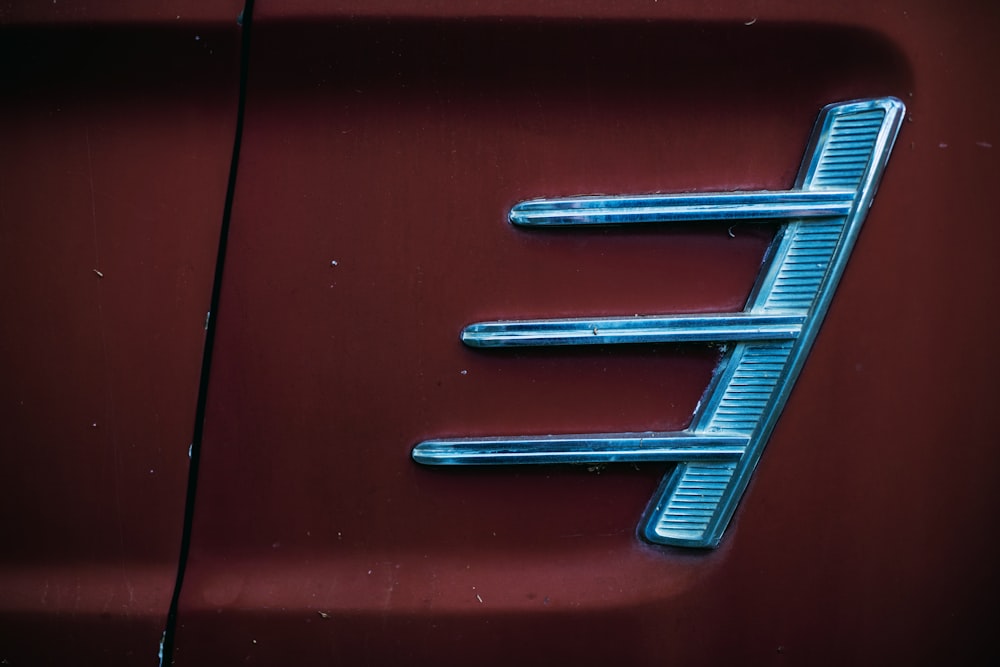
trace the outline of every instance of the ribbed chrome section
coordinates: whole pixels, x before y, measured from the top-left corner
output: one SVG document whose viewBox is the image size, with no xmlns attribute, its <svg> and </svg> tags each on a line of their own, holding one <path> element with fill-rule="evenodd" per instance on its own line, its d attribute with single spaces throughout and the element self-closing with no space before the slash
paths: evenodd
<svg viewBox="0 0 1000 667">
<path fill-rule="evenodd" d="M 784 254 L 780 262 L 776 261 L 772 266 L 773 280 L 769 274 L 769 289 L 762 293 L 763 301 L 760 305 L 764 310 L 807 311 L 812 305 L 818 294 L 820 285 L 827 275 L 830 262 L 844 231 L 844 218 L 827 222 L 812 224 L 793 223 L 785 234 L 787 245 L 782 249 Z"/>
<path fill-rule="evenodd" d="M 652 541 L 699 545 L 710 530 L 713 521 L 717 516 L 723 498 L 737 469 L 737 464 L 728 462 L 715 464 L 699 463 L 689 463 L 678 465 L 669 478 L 654 512 L 656 516 L 648 525 L 645 537 Z"/>
<path fill-rule="evenodd" d="M 885 114 L 883 108 L 869 111 L 842 115 L 833 118 L 829 130 L 829 138 L 823 145 L 819 154 L 818 165 L 810 184 L 810 188 L 844 188 L 857 189 L 865 175 L 875 144 L 883 125 Z"/>
<path fill-rule="evenodd" d="M 790 341 L 783 344 L 746 344 L 735 349 L 723 372 L 723 378 L 713 396 L 719 396 L 707 408 L 697 430 L 704 430 L 711 433 L 737 433 L 749 435 L 760 425 L 762 416 L 775 394 L 775 388 L 782 379 L 793 345 Z"/>
<path fill-rule="evenodd" d="M 671 433 L 621 433 L 554 436 L 520 436 L 429 440 L 416 446 L 412 455 L 417 462 L 433 465 L 494 465 L 544 463 L 598 463 L 628 461 L 669 461 L 678 463 L 644 516 L 641 533 L 650 542 L 683 546 L 716 546 L 725 530 L 808 352 L 844 267 L 899 129 L 905 107 L 897 99 L 885 98 L 832 105 L 820 113 L 793 191 L 780 192 L 743 192 L 572 198 L 523 202 L 512 209 L 509 220 L 518 225 L 578 226 L 706 220 L 784 220 L 745 309 L 739 313 L 501 321 L 472 324 L 463 330 L 462 339 L 469 346 L 484 347 L 702 342 L 729 345 L 687 431 Z"/>
</svg>

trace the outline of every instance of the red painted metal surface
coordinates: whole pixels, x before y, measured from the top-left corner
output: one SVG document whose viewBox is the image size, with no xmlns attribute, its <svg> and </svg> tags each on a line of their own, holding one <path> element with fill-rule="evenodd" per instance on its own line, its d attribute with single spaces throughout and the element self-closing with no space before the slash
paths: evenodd
<svg viewBox="0 0 1000 667">
<path fill-rule="evenodd" d="M 990 415 L 999 363 L 982 348 L 999 330 L 992 193 L 1000 179 L 994 77 L 999 12 L 987 3 L 735 3 L 584 0 L 472 2 L 289 0 L 257 3 L 240 168 L 220 304 L 188 568 L 179 605 L 176 664 L 771 664 L 956 664 L 995 654 L 998 543 L 990 531 L 998 508 L 992 477 L 1000 462 Z M 0 346 L 0 485 L 0 658 L 12 663 L 152 663 L 174 582 L 203 332 L 236 112 L 236 7 L 183 8 L 201 18 L 169 28 L 173 6 L 59 2 L 61 9 L 0 7 L 3 53 L 0 110 Z M 749 289 L 772 230 L 744 225 L 632 231 L 517 231 L 504 220 L 510 205 L 524 198 L 592 193 L 788 188 L 818 109 L 829 102 L 886 94 L 906 101 L 909 117 L 823 328 L 720 549 L 706 552 L 650 547 L 634 530 L 664 467 L 435 470 L 413 464 L 409 449 L 424 437 L 684 428 L 713 369 L 717 352 L 696 346 L 532 352 L 472 351 L 457 340 L 463 324 L 497 318 L 738 310 Z"/>
<path fill-rule="evenodd" d="M 204 333 L 233 139 L 238 75 L 236 13 L 216 4 L 217 23 L 184 20 L 125 27 L 99 26 L 82 14 L 64 14 L 65 27 L 25 25 L 15 6 L 0 11 L 0 69 L 0 489 L 0 660 L 5 664 L 154 665 L 176 576 Z M 27 12 L 44 14 L 39 2 Z M 109 5 L 91 7 L 93 17 Z"/>
<path fill-rule="evenodd" d="M 808 663 L 936 662 L 983 649 L 987 598 L 996 589 L 994 541 L 978 529 L 995 508 L 987 470 L 998 462 L 983 412 L 996 363 L 949 343 L 946 326 L 963 338 L 997 330 L 988 205 L 981 196 L 997 178 L 988 76 L 977 53 L 994 50 L 986 11 L 851 7 L 821 8 L 770 2 L 750 13 L 694 4 L 659 9 L 651 3 L 465 3 L 348 3 L 339 9 L 299 2 L 260 4 L 256 18 L 244 145 L 211 386 L 190 565 L 181 601 L 177 664 L 246 660 L 362 664 L 711 664 L 795 659 Z M 906 100 L 912 112 L 830 316 L 722 548 L 708 553 L 650 548 L 633 531 L 661 468 L 438 471 L 413 465 L 408 450 L 423 437 L 684 427 L 712 369 L 713 352 L 682 347 L 619 352 L 497 353 L 465 349 L 456 338 L 463 324 L 488 318 L 735 309 L 746 295 L 768 235 L 743 228 L 629 233 L 550 233 L 513 230 L 503 218 L 518 199 L 569 194 L 789 187 L 817 110 L 831 101 L 890 93 Z M 948 467 L 948 448 L 992 465 Z M 941 437 L 964 420 L 961 443 Z"/>
</svg>

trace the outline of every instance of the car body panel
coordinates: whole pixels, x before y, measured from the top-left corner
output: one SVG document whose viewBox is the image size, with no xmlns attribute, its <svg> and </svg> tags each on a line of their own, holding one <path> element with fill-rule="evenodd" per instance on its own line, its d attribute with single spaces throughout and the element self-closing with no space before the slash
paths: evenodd
<svg viewBox="0 0 1000 667">
<path fill-rule="evenodd" d="M 966 396 L 940 396 L 940 387 L 976 380 L 945 360 L 957 350 L 936 344 L 955 302 L 927 296 L 953 290 L 959 274 L 943 272 L 941 222 L 960 200 L 966 225 L 986 224 L 973 193 L 997 176 L 981 90 L 926 59 L 946 50 L 960 67 L 990 39 L 971 14 L 950 13 L 953 32 L 940 31 L 934 10 L 804 7 L 773 3 L 742 10 L 629 3 L 341 4 L 259 3 L 255 17 L 244 142 L 222 298 L 188 571 L 181 599 L 175 659 L 179 665 L 240 659 L 278 662 L 291 645 L 299 662 L 482 664 L 562 662 L 626 664 L 768 662 L 794 656 L 806 662 L 934 662 L 983 630 L 984 591 L 995 587 L 992 540 L 971 533 L 993 504 L 984 479 L 941 478 L 939 435 L 954 426 Z M 486 319 L 738 310 L 750 288 L 770 233 L 745 226 L 562 234 L 513 229 L 506 210 L 521 199 L 582 194 L 788 188 L 816 113 L 829 102 L 891 93 L 909 104 L 911 114 L 829 316 L 730 531 L 716 552 L 653 548 L 635 537 L 635 524 L 665 468 L 426 470 L 413 465 L 408 450 L 425 437 L 684 428 L 718 358 L 712 349 L 682 346 L 615 351 L 502 353 L 466 349 L 457 339 L 462 326 Z M 971 94 L 962 125 L 949 126 L 935 102 L 945 90 L 956 101 Z M 976 422 L 963 445 L 988 459 L 989 431 Z M 972 301 L 991 303 L 991 280 L 959 280 Z M 973 540 L 961 572 L 947 568 L 959 539 Z M 964 332 L 996 329 L 996 315 L 974 307 L 980 320 Z M 899 391 L 900 383 L 934 409 L 916 412 Z M 939 501 L 943 493 L 976 510 L 959 516 Z M 988 274 L 983 250 L 960 244 Z M 985 378 L 996 366 L 988 360 L 972 375 Z"/>
<path fill-rule="evenodd" d="M 67 3 L 55 26 L 38 6 L 0 9 L 0 152 L 0 304 L 0 487 L 0 659 L 6 664 L 154 664 L 175 583 L 183 529 L 189 459 L 208 308 L 233 141 L 238 85 L 238 5 L 215 3 L 217 20 L 156 22 L 116 25 L 92 5 L 89 19 Z"/>
<path fill-rule="evenodd" d="M 0 524 L 15 540 L 3 557 L 0 657 L 35 663 L 98 655 L 110 663 L 151 663 L 177 573 L 190 425 L 203 416 L 179 595 L 167 658 L 178 664 L 770 664 L 946 664 L 995 658 L 996 442 L 989 416 L 998 361 L 982 348 L 998 331 L 995 215 L 988 197 L 999 181 L 995 74 L 998 9 L 986 2 L 709 3 L 584 0 L 475 2 L 287 0 L 254 3 L 239 160 L 206 385 L 198 386 L 204 326 L 236 120 L 238 7 L 227 4 L 173 28 L 165 2 L 140 11 L 112 3 L 68 4 L 59 13 L 16 7 L 18 47 L 38 39 L 64 55 L 63 39 L 85 26 L 110 46 L 79 83 L 50 65 L 20 65 L 4 104 L 1 204 L 5 311 L 5 347 L 2 483 L 12 491 Z M 594 194 L 786 189 L 792 185 L 816 115 L 829 102 L 893 95 L 907 104 L 907 119 L 828 314 L 727 533 L 714 551 L 652 546 L 635 531 L 667 465 L 437 470 L 415 464 L 411 447 L 426 438 L 685 428 L 720 356 L 704 344 L 530 351 L 473 350 L 458 340 L 462 326 L 494 319 L 736 311 L 744 304 L 775 228 L 769 225 L 687 224 L 668 229 L 553 231 L 516 229 L 506 221 L 510 207 L 524 199 Z M 158 62 L 146 88 L 135 62 L 115 65 L 114 46 Z"/>
</svg>

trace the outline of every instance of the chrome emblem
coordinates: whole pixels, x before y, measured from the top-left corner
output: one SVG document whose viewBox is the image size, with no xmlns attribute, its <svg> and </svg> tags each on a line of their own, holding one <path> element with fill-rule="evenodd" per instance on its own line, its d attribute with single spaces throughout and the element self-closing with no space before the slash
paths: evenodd
<svg viewBox="0 0 1000 667">
<path fill-rule="evenodd" d="M 513 208 L 509 217 L 513 225 L 563 227 L 718 220 L 782 222 L 744 311 L 736 313 L 506 321 L 477 323 L 463 329 L 462 340 L 472 347 L 495 347 L 693 342 L 728 345 L 688 429 L 683 431 L 439 439 L 421 442 L 412 451 L 414 461 L 427 465 L 593 464 L 654 461 L 674 463 L 640 522 L 640 534 L 651 543 L 693 547 L 714 547 L 719 543 L 812 345 L 872 200 L 903 118 L 904 104 L 893 97 L 832 104 L 819 115 L 793 190 L 781 191 L 590 197 L 524 201 Z"/>
</svg>

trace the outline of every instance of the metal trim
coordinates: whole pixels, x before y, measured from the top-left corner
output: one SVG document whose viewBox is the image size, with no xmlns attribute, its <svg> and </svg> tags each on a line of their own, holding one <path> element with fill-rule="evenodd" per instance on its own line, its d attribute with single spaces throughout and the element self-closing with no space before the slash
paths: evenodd
<svg viewBox="0 0 1000 667">
<path fill-rule="evenodd" d="M 676 462 L 643 516 L 639 532 L 649 542 L 678 546 L 714 547 L 720 542 L 812 345 L 871 203 L 906 110 L 901 100 L 889 97 L 829 105 L 820 112 L 793 190 L 781 192 L 749 192 L 609 197 L 583 197 L 522 202 L 511 209 L 510 220 L 517 225 L 567 227 L 718 220 L 783 220 L 745 309 L 740 313 L 534 320 L 475 323 L 462 330 L 462 341 L 473 347 L 504 347 L 681 342 L 736 343 L 727 348 L 687 431 L 677 432 L 439 439 L 420 443 L 413 450 L 414 461 L 430 465 L 499 465 L 556 463 L 594 464 L 627 461 L 659 461 Z"/>
<path fill-rule="evenodd" d="M 633 462 L 711 460 L 737 460 L 745 453 L 749 438 L 730 435 L 708 435 L 684 431 L 680 432 L 655 432 L 624 434 L 605 434 L 508 438 L 496 437 L 431 440 L 422 442 L 413 452 L 414 461 L 428 465 L 508 465 L 552 463 L 595 464 Z"/>
<path fill-rule="evenodd" d="M 850 210 L 855 194 L 854 190 L 833 189 L 816 192 L 799 190 L 777 191 L 705 193 L 601 197 L 585 197 L 531 200 L 514 205 L 509 215 L 510 222 L 519 226 L 582 226 L 730 220 L 749 221 L 835 217 L 846 215 Z"/>
<path fill-rule="evenodd" d="M 719 343 L 755 340 L 784 340 L 798 338 L 806 317 L 798 314 L 774 314 L 732 313 L 732 314 L 641 316 L 625 318 L 564 319 L 507 321 L 478 323 L 466 327 L 461 334 L 462 341 L 472 347 L 523 347 L 579 345 L 591 345 L 694 342 L 714 342 Z"/>
</svg>

